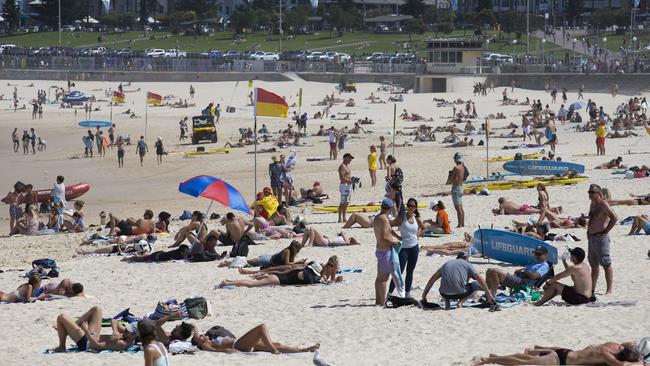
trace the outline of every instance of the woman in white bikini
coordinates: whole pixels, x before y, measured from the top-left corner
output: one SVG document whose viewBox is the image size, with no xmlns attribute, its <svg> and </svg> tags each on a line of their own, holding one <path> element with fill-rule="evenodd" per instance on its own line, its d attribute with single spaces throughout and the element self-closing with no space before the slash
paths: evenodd
<svg viewBox="0 0 650 366">
<path fill-rule="evenodd" d="M 356 245 L 360 244 L 357 240 L 352 237 L 348 237 L 342 232 L 338 234 L 336 238 L 330 239 L 323 235 L 319 232 L 312 226 L 305 228 L 302 241 L 302 247 L 311 245 L 313 246 L 328 247 L 343 246 L 352 245 Z"/>
<path fill-rule="evenodd" d="M 41 281 L 39 275 L 32 275 L 29 279 L 27 283 L 21 285 L 14 291 L 6 293 L 0 291 L 0 302 L 9 303 L 22 303 L 29 302 L 33 300 L 32 294 L 34 290 L 40 288 Z"/>
</svg>

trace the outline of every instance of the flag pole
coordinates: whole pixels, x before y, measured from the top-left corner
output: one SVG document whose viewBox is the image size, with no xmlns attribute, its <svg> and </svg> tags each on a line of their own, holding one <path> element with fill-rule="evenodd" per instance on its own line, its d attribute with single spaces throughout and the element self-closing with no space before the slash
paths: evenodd
<svg viewBox="0 0 650 366">
<path fill-rule="evenodd" d="M 144 134 L 145 138 L 145 142 L 147 139 L 147 134 L 148 116 L 148 101 L 149 100 L 145 99 L 145 130 Z"/>
<path fill-rule="evenodd" d="M 253 102 L 254 106 L 253 110 L 254 112 L 254 129 L 253 133 L 254 143 L 254 190 L 253 194 L 254 196 L 258 193 L 257 188 L 257 117 L 256 113 L 257 95 L 257 88 L 255 88 L 254 91 L 254 98 Z"/>
<path fill-rule="evenodd" d="M 395 153 L 395 143 L 396 125 L 396 103 L 394 103 L 394 108 L 393 125 L 392 144 L 392 154 L 394 157 Z"/>
<path fill-rule="evenodd" d="M 488 179 L 489 175 L 489 120 L 486 116 L 485 123 L 486 145 L 486 174 L 485 178 Z"/>
<path fill-rule="evenodd" d="M 113 120 L 113 106 L 114 102 L 115 101 L 111 100 L 110 107 L 110 121 L 112 124 Z"/>
</svg>

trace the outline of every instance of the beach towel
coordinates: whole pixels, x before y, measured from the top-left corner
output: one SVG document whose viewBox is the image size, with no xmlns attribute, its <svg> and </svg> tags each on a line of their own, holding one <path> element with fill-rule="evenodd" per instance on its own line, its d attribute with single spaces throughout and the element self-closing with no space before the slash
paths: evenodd
<svg viewBox="0 0 650 366">
<path fill-rule="evenodd" d="M 169 351 L 172 355 L 183 354 L 192 354 L 199 350 L 189 341 L 185 341 L 175 340 L 171 342 L 168 347 Z"/>
<path fill-rule="evenodd" d="M 624 300 L 616 301 L 602 302 L 598 301 L 585 304 L 577 305 L 572 305 L 562 301 L 557 301 L 551 300 L 545 305 L 556 306 L 560 306 L 573 307 L 577 306 L 596 307 L 613 307 L 611 306 L 629 307 L 636 306 L 638 302 L 637 300 Z"/>
<path fill-rule="evenodd" d="M 147 318 L 153 320 L 157 320 L 174 313 L 179 311 L 183 314 L 181 319 L 185 319 L 189 318 L 188 310 L 185 303 L 179 304 L 177 300 L 173 298 L 163 302 L 158 302 L 155 311 L 147 316 Z"/>
<path fill-rule="evenodd" d="M 107 350 L 99 351 L 88 349 L 85 351 L 80 351 L 77 345 L 67 349 L 67 353 L 77 353 L 84 352 L 104 354 L 105 353 L 115 353 L 113 352 L 136 354 L 142 352 L 142 348 L 138 345 L 134 345 L 122 351 Z M 45 349 L 41 354 L 56 354 L 50 349 Z"/>
<path fill-rule="evenodd" d="M 365 271 L 364 269 L 358 268 L 349 268 L 347 269 L 342 269 L 337 271 L 337 274 L 350 273 L 364 273 Z"/>
<path fill-rule="evenodd" d="M 398 297 L 405 298 L 406 296 L 404 281 L 402 277 L 399 260 L 399 252 L 401 249 L 401 243 L 400 241 L 397 248 L 393 247 L 391 251 L 392 274 L 391 274 L 392 280 L 395 286 L 395 290 L 398 295 Z"/>
</svg>

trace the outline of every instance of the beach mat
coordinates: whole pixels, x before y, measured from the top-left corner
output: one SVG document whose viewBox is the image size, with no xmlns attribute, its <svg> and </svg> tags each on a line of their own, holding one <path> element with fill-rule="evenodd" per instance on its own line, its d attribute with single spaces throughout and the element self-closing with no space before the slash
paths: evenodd
<svg viewBox="0 0 650 366">
<path fill-rule="evenodd" d="M 105 353 L 125 353 L 136 354 L 142 352 L 141 347 L 137 345 L 133 345 L 125 350 L 119 351 L 108 350 L 98 351 L 89 349 L 85 351 L 81 351 L 76 345 L 72 347 L 67 349 L 66 353 L 79 353 L 83 352 L 104 354 Z M 59 354 L 55 352 L 50 349 L 46 349 L 41 352 L 41 354 Z"/>
</svg>

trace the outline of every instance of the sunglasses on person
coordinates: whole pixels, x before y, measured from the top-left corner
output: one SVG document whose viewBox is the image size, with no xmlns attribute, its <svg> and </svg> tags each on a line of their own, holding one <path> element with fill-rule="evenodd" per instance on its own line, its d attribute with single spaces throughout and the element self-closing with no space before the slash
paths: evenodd
<svg viewBox="0 0 650 366">
<path fill-rule="evenodd" d="M 412 204 L 407 204 L 407 207 L 410 208 L 416 208 L 416 205 Z"/>
<path fill-rule="evenodd" d="M 601 193 L 598 191 L 592 191 L 590 190 L 586 193 L 591 194 Z"/>
</svg>

